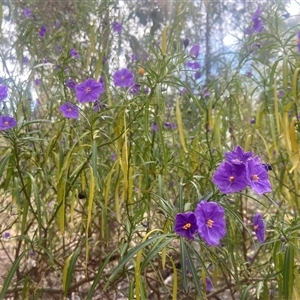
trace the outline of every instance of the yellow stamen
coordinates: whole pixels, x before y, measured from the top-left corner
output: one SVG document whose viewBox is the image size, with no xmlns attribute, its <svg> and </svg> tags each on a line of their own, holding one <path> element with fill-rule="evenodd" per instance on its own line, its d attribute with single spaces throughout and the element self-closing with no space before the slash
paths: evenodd
<svg viewBox="0 0 300 300">
<path fill-rule="evenodd" d="M 191 223 L 186 223 L 183 227 L 183 229 L 187 230 L 188 229 L 191 227 Z"/>
<path fill-rule="evenodd" d="M 252 176 L 252 180 L 256 182 L 259 180 L 259 176 L 255 174 Z"/>
<path fill-rule="evenodd" d="M 230 182 L 232 182 L 236 179 L 235 178 L 234 176 L 230 176 L 229 179 Z"/>
<path fill-rule="evenodd" d="M 210 219 L 208 219 L 207 222 L 207 226 L 210 228 L 214 227 L 213 226 L 214 221 Z"/>
<path fill-rule="evenodd" d="M 254 230 L 257 230 L 258 229 L 258 225 L 255 225 L 254 228 Z"/>
<path fill-rule="evenodd" d="M 5 126 L 8 126 L 9 124 L 8 120 L 7 122 L 6 120 L 4 123 Z"/>
<path fill-rule="evenodd" d="M 87 87 L 86 90 L 87 93 L 91 92 L 91 88 L 89 87 Z"/>
<path fill-rule="evenodd" d="M 70 112 L 73 110 L 70 108 L 68 108 L 67 111 Z"/>
</svg>

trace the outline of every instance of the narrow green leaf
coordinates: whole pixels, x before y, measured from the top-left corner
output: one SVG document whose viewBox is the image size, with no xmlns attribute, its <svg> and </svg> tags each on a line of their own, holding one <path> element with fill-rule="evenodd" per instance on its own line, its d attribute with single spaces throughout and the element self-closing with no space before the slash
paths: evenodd
<svg viewBox="0 0 300 300">
<path fill-rule="evenodd" d="M 80 248 L 76 248 L 76 250 L 67 258 L 63 271 L 63 279 L 62 277 L 63 284 L 63 288 L 64 300 L 67 295 L 71 281 L 73 276 L 73 272 L 75 267 L 78 256 L 79 255 L 81 250 Z"/>
<path fill-rule="evenodd" d="M 102 263 L 100 269 L 99 269 L 97 274 L 94 280 L 92 285 L 89 290 L 89 292 L 86 298 L 86 300 L 91 300 L 96 287 L 99 282 L 101 278 L 102 272 L 103 274 L 104 269 L 112 256 L 117 250 L 116 248 L 115 250 L 110 253 Z"/>
<path fill-rule="evenodd" d="M 284 297 L 286 300 L 290 300 L 291 298 L 294 283 L 294 279 L 293 275 L 294 271 L 294 250 L 293 246 L 289 245 L 288 245 L 284 256 L 283 275 L 283 291 Z"/>
<path fill-rule="evenodd" d="M 188 267 L 192 275 L 192 277 L 197 293 L 198 296 L 200 300 L 204 299 L 203 298 L 202 291 L 200 284 L 200 279 L 199 277 L 196 269 L 192 258 L 189 253 L 189 251 L 187 251 L 185 252 L 186 258 L 186 262 L 188 263 Z M 185 276 L 187 276 L 187 274 L 182 275 Z M 185 240 L 184 242 L 186 242 Z"/>
<path fill-rule="evenodd" d="M 128 253 L 113 271 L 109 279 L 107 284 L 113 280 L 121 269 L 125 266 L 125 264 L 129 262 L 130 260 L 134 258 L 134 257 L 139 251 L 144 249 L 145 247 L 158 240 L 162 240 L 165 238 L 167 238 L 173 236 L 174 238 L 174 235 L 166 234 L 159 234 L 159 235 L 152 237 L 148 239 L 144 242 L 142 243 L 138 246 L 129 251 Z"/>
<path fill-rule="evenodd" d="M 12 287 L 11 282 L 15 273 L 19 266 L 20 262 L 26 253 L 28 251 L 26 250 L 22 252 L 14 262 L 12 265 L 10 270 L 6 278 L 5 279 L 0 295 L 0 300 L 3 300 L 5 297 L 5 295 L 9 287 Z"/>
<path fill-rule="evenodd" d="M 42 219 L 42 205 L 43 205 L 40 198 L 39 189 L 35 179 L 31 174 L 27 172 L 28 175 L 31 181 L 31 182 L 33 189 L 33 193 L 36 206 L 37 210 L 38 231 L 39 235 L 39 238 L 41 241 L 42 233 L 43 224 Z"/>
</svg>

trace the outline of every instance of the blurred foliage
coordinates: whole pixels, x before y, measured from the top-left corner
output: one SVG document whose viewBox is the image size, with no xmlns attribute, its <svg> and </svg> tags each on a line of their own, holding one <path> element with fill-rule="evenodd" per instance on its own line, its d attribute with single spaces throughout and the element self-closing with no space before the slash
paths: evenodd
<svg viewBox="0 0 300 300">
<path fill-rule="evenodd" d="M 260 1 L 264 31 L 249 36 L 244 33 L 257 6 L 254 2 L 241 3 L 200 1 L 20 1 L 3 1 L 0 56 L 2 64 L 1 83 L 9 87 L 9 97 L 1 103 L 1 115 L 14 116 L 18 121 L 17 127 L 0 133 L 0 191 L 1 233 L 0 299 L 68 299 L 173 299 L 296 299 L 300 298 L 299 255 L 299 118 L 298 97 L 299 54 L 296 38 L 299 30 L 299 15 L 286 16 L 286 1 Z M 238 145 L 255 153 L 272 166 L 270 174 L 273 192 L 259 197 L 248 190 L 230 195 L 221 195 L 210 179 L 226 153 Z M 218 247 L 209 247 L 199 236 L 192 242 L 176 235 L 174 231 L 174 219 L 177 213 L 194 210 L 200 199 L 217 201 L 226 210 L 227 234 Z M 79 104 L 74 91 L 67 86 L 67 80 L 72 79 L 78 84 L 89 78 L 101 79 L 105 81 L 105 93 L 100 96 L 97 110 L 93 103 Z M 113 72 L 125 67 L 133 72 L 140 91 L 135 94 L 129 89 L 114 87 Z M 263 215 L 267 229 L 265 243 L 259 244 L 253 232 L 252 217 L 258 212 Z M 67 101 L 76 104 L 80 110 L 80 119 L 66 119 L 59 110 L 59 106 Z M 189 51 L 194 44 L 200 44 L 200 70 L 191 70 L 186 63 L 191 60 Z M 114 32 L 111 25 L 115 20 L 122 24 L 122 33 Z M 48 30 L 42 39 L 38 31 L 44 24 Z M 33 15 L 26 18 L 22 11 L 29 6 Z M 236 36 L 229 47 L 223 40 L 229 36 Z M 212 281 L 213 290 L 206 290 L 206 277 Z M 75 49 L 80 57 L 71 57 L 70 49 Z M 190 44 L 185 48 L 182 41 L 189 38 Z M 201 72 L 201 77 L 195 80 L 195 71 Z"/>
</svg>

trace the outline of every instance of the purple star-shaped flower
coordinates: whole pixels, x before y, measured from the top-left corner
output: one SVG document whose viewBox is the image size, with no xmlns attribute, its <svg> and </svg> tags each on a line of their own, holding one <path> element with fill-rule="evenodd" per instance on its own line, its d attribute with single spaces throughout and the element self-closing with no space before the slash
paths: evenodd
<svg viewBox="0 0 300 300">
<path fill-rule="evenodd" d="M 69 102 L 67 102 L 60 106 L 60 110 L 63 114 L 64 116 L 68 118 L 77 119 L 79 116 L 79 110 L 77 106 Z"/>
<path fill-rule="evenodd" d="M 201 201 L 197 206 L 195 213 L 197 220 L 197 224 L 200 237 L 204 239 L 208 245 L 213 246 L 217 246 L 220 240 L 225 236 L 226 232 L 226 222 L 224 217 L 225 215 L 224 209 L 218 203 L 214 202 Z"/>
<path fill-rule="evenodd" d="M 179 235 L 193 240 L 194 236 L 197 231 L 197 222 L 195 214 L 192 212 L 189 212 L 185 213 L 180 213 L 176 215 L 175 222 L 174 231 Z"/>
<path fill-rule="evenodd" d="M 74 90 L 75 90 L 77 84 L 76 83 L 73 79 L 69 78 L 71 79 L 69 79 L 66 81 L 66 85 L 69 89 Z"/>
<path fill-rule="evenodd" d="M 73 58 L 78 58 L 79 56 L 78 52 L 73 48 L 71 49 L 70 50 L 70 56 Z"/>
<path fill-rule="evenodd" d="M 132 86 L 134 83 L 134 76 L 132 72 L 128 69 L 124 68 L 123 69 L 116 71 L 114 75 L 113 76 L 115 86 L 126 87 Z"/>
<path fill-rule="evenodd" d="M 44 37 L 45 37 L 47 30 L 46 26 L 44 25 L 43 24 L 39 30 L 39 36 L 43 38 Z"/>
<path fill-rule="evenodd" d="M 226 162 L 221 163 L 217 170 L 215 172 L 212 179 L 213 183 L 217 186 L 222 193 L 227 194 L 228 194 L 240 191 L 244 189 L 248 184 L 248 182 L 246 174 L 246 166 L 242 164 L 238 165 L 230 162 L 224 161 Z"/>
<path fill-rule="evenodd" d="M 98 82 L 91 78 L 89 78 L 84 82 L 77 85 L 75 89 L 77 98 L 80 103 L 91 102 L 95 102 L 98 98 L 104 91 L 104 85 L 99 82 Z"/>
<path fill-rule="evenodd" d="M 117 33 L 121 33 L 122 29 L 122 26 L 119 22 L 115 21 L 114 23 L 113 21 L 112 27 L 113 31 Z"/>
<path fill-rule="evenodd" d="M 248 161 L 247 168 L 247 176 L 249 185 L 256 193 L 260 195 L 266 193 L 271 192 L 272 190 L 270 182 L 268 178 L 268 172 L 258 157 L 254 157 L 254 158 Z"/>
<path fill-rule="evenodd" d="M 190 56 L 194 59 L 196 59 L 198 57 L 200 50 L 200 46 L 198 45 L 194 45 L 189 52 Z"/>
<path fill-rule="evenodd" d="M 8 90 L 7 86 L 3 85 L 0 85 L 0 102 L 4 100 L 6 97 L 7 99 L 8 94 Z"/>
<path fill-rule="evenodd" d="M 260 242 L 264 242 L 265 238 L 265 225 L 263 221 L 262 216 L 261 214 L 256 214 L 254 217 L 253 224 L 254 226 L 254 230 L 257 237 Z"/>
<path fill-rule="evenodd" d="M 256 11 L 254 13 L 252 17 L 252 22 L 251 26 L 246 29 L 246 34 L 252 35 L 255 32 L 261 32 L 263 29 L 263 23 L 261 19 L 260 20 L 261 11 L 261 7 L 259 4 L 258 7 Z"/>
<path fill-rule="evenodd" d="M 201 65 L 197 62 L 196 61 L 194 62 L 187 62 L 186 65 L 188 68 L 195 69 L 195 70 L 200 69 Z"/>
<path fill-rule="evenodd" d="M 0 116 L 0 130 L 7 130 L 16 126 L 17 124 L 17 122 L 15 118 L 7 116 Z"/>
<path fill-rule="evenodd" d="M 246 152 L 239 146 L 238 146 L 231 152 L 229 152 L 225 153 L 225 158 L 230 162 L 237 165 L 244 164 L 249 160 L 249 158 L 253 156 L 253 153 L 251 152 Z"/>
<path fill-rule="evenodd" d="M 27 8 L 24 8 L 23 12 L 23 16 L 26 18 L 28 18 L 32 17 L 32 12 L 30 8 L 29 7 L 25 7 Z"/>
</svg>

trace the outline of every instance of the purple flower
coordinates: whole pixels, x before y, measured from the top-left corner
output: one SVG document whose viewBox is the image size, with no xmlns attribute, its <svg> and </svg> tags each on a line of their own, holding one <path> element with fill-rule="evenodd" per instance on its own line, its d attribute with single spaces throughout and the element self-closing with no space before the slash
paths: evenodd
<svg viewBox="0 0 300 300">
<path fill-rule="evenodd" d="M 189 39 L 184 39 L 183 44 L 186 49 L 189 44 Z"/>
<path fill-rule="evenodd" d="M 210 96 L 210 92 L 207 87 L 204 87 L 202 91 L 202 94 L 204 98 L 206 98 Z"/>
<path fill-rule="evenodd" d="M 26 18 L 28 18 L 32 17 L 32 12 L 30 8 L 29 7 L 25 7 L 27 8 L 24 8 L 23 12 L 23 16 Z"/>
<path fill-rule="evenodd" d="M 201 74 L 198 70 L 196 73 L 195 71 L 194 78 L 196 80 L 198 79 L 201 78 Z"/>
<path fill-rule="evenodd" d="M 134 77 L 133 73 L 128 69 L 124 68 L 123 69 L 116 71 L 114 75 L 113 76 L 115 86 L 126 87 L 128 87 L 134 84 Z"/>
<path fill-rule="evenodd" d="M 298 50 L 299 53 L 300 51 L 300 30 L 297 35 L 297 39 L 296 39 Z"/>
<path fill-rule="evenodd" d="M 44 25 L 43 24 L 39 30 L 39 36 L 43 38 L 44 37 L 45 37 L 47 30 L 46 26 Z"/>
<path fill-rule="evenodd" d="M 78 52 L 73 48 L 71 49 L 70 50 L 70 56 L 73 58 L 78 58 L 79 56 Z"/>
<path fill-rule="evenodd" d="M 76 96 L 78 100 L 80 103 L 91 102 L 95 102 L 98 98 L 104 91 L 104 85 L 100 83 L 91 78 L 89 78 L 84 82 L 77 85 L 75 89 L 76 91 Z"/>
<path fill-rule="evenodd" d="M 140 57 L 143 62 L 147 61 L 148 57 L 148 54 L 144 52 L 145 53 L 142 53 Z"/>
<path fill-rule="evenodd" d="M 212 289 L 212 283 L 210 279 L 206 277 L 206 291 L 209 291 L 209 293 Z"/>
<path fill-rule="evenodd" d="M 73 79 L 69 78 L 71 79 L 68 79 L 66 83 L 67 87 L 71 90 L 75 90 L 77 84 L 76 83 Z"/>
<path fill-rule="evenodd" d="M 250 120 L 250 124 L 256 124 L 256 118 L 254 117 L 253 116 Z"/>
<path fill-rule="evenodd" d="M 17 122 L 15 118 L 7 116 L 0 116 L 0 130 L 5 130 L 15 127 L 17 124 Z"/>
<path fill-rule="evenodd" d="M 228 194 L 240 191 L 244 189 L 248 185 L 248 181 L 246 175 L 246 166 L 242 164 L 239 165 L 231 163 L 232 162 L 225 162 L 221 163 L 217 170 L 215 172 L 212 179 L 213 183 L 217 186 L 222 193 L 227 194 Z"/>
<path fill-rule="evenodd" d="M 132 53 L 131 58 L 133 61 L 137 61 L 138 59 L 137 55 L 133 54 Z"/>
<path fill-rule="evenodd" d="M 277 94 L 277 95 L 278 98 L 282 98 L 284 95 L 284 91 L 283 90 L 279 90 Z"/>
<path fill-rule="evenodd" d="M 195 61 L 196 62 L 187 62 L 186 65 L 188 68 L 195 69 L 200 69 L 200 67 L 201 67 L 199 63 Z"/>
<path fill-rule="evenodd" d="M 40 79 L 35 79 L 34 82 L 35 85 L 38 86 L 40 85 L 41 81 Z"/>
<path fill-rule="evenodd" d="M 99 112 L 102 108 L 103 106 L 101 102 L 97 100 L 94 102 L 93 110 L 96 112 Z"/>
<path fill-rule="evenodd" d="M 58 28 L 60 28 L 61 24 L 62 23 L 58 20 L 56 20 L 55 26 Z"/>
<path fill-rule="evenodd" d="M 27 65 L 29 62 L 29 58 L 26 56 L 24 56 L 23 59 L 23 64 Z"/>
<path fill-rule="evenodd" d="M 112 153 L 110 157 L 111 160 L 114 161 L 115 161 L 117 157 L 116 153 Z"/>
<path fill-rule="evenodd" d="M 134 95 L 138 93 L 140 89 L 140 85 L 138 84 L 134 84 L 134 85 L 130 87 L 130 93 Z"/>
<path fill-rule="evenodd" d="M 197 231 L 197 222 L 195 214 L 192 212 L 188 212 L 186 213 L 180 213 L 176 215 L 174 230 L 178 235 L 185 237 L 192 240 L 194 239 L 194 236 Z"/>
<path fill-rule="evenodd" d="M 198 45 L 194 45 L 191 49 L 189 53 L 192 58 L 195 59 L 198 57 L 200 50 L 200 46 Z"/>
<path fill-rule="evenodd" d="M 122 26 L 119 22 L 115 21 L 114 23 L 113 21 L 112 27 L 113 31 L 117 33 L 121 33 L 122 29 Z"/>
<path fill-rule="evenodd" d="M 61 52 L 62 48 L 59 44 L 57 47 L 56 45 L 56 52 L 59 53 Z"/>
<path fill-rule="evenodd" d="M 158 125 L 155 121 L 152 125 L 152 128 L 153 132 L 157 132 L 158 130 Z"/>
<path fill-rule="evenodd" d="M 187 89 L 185 88 L 184 88 L 180 91 L 180 95 L 183 95 L 187 93 Z"/>
<path fill-rule="evenodd" d="M 10 233 L 9 232 L 5 232 L 3 235 L 4 238 L 7 239 L 10 237 Z"/>
<path fill-rule="evenodd" d="M 286 12 L 288 13 L 283 14 L 282 16 L 286 19 L 290 18 L 290 13 Z"/>
<path fill-rule="evenodd" d="M 226 233 L 226 222 L 224 217 L 225 213 L 223 207 L 214 202 L 201 201 L 197 206 L 195 213 L 197 220 L 197 224 L 200 237 L 204 239 L 208 245 L 213 246 L 218 246 L 220 239 L 224 237 Z"/>
<path fill-rule="evenodd" d="M 79 116 L 79 110 L 77 106 L 69 102 L 67 102 L 60 106 L 60 110 L 66 118 L 68 118 L 77 119 Z"/>
<path fill-rule="evenodd" d="M 164 122 L 164 126 L 168 129 L 172 128 L 171 127 L 171 123 L 169 122 Z"/>
<path fill-rule="evenodd" d="M 248 161 L 247 168 L 247 174 L 248 182 L 250 186 L 256 193 L 260 195 L 266 193 L 271 192 L 272 190 L 270 182 L 268 178 L 268 172 L 265 168 L 261 163 L 260 159 L 258 157 L 254 157 L 254 158 Z"/>
<path fill-rule="evenodd" d="M 254 227 L 254 230 L 257 237 L 260 242 L 264 242 L 265 238 L 265 225 L 262 218 L 261 214 L 256 214 L 254 217 L 253 223 Z"/>
<path fill-rule="evenodd" d="M 101 76 L 98 81 L 101 85 L 102 83 L 103 89 L 103 93 L 105 90 L 105 85 L 104 78 Z"/>
<path fill-rule="evenodd" d="M 251 78 L 253 75 L 252 71 L 247 71 L 246 73 L 246 77 L 247 76 Z"/>
<path fill-rule="evenodd" d="M 35 257 L 36 256 L 36 252 L 34 251 L 30 251 L 29 254 L 30 257 Z"/>
<path fill-rule="evenodd" d="M 251 152 L 246 152 L 239 146 L 237 146 L 233 151 L 225 153 L 225 158 L 230 162 L 237 165 L 244 164 L 253 156 L 253 153 Z"/>
<path fill-rule="evenodd" d="M 252 21 L 251 26 L 246 29 L 246 34 L 252 35 L 255 32 L 261 32 L 263 29 L 263 23 L 261 19 L 260 18 L 261 13 L 260 6 L 259 4 L 258 7 L 256 11 L 254 13 L 252 17 Z"/>
<path fill-rule="evenodd" d="M 8 94 L 8 90 L 7 86 L 3 85 L 0 85 L 0 102 L 4 100 L 6 97 L 7 99 Z"/>
</svg>

